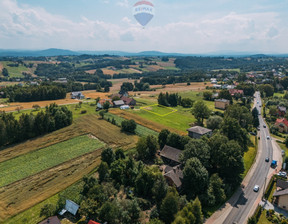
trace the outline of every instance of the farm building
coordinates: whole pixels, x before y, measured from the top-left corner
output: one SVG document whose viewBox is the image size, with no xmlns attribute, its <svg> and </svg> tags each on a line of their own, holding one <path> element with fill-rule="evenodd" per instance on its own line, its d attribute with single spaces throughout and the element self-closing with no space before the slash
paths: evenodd
<svg viewBox="0 0 288 224">
<path fill-rule="evenodd" d="M 136 105 L 136 100 L 135 99 L 123 96 L 122 95 L 121 100 L 123 100 L 125 104 L 125 105 L 134 106 Z"/>
<path fill-rule="evenodd" d="M 179 164 L 178 166 L 172 167 L 167 166 L 165 170 L 164 178 L 165 178 L 169 186 L 175 186 L 179 192 L 181 190 L 183 177 L 183 170 L 182 172 L 181 168 Z"/>
<path fill-rule="evenodd" d="M 229 100 L 223 99 L 216 99 L 215 102 L 215 108 L 218 109 L 224 110 L 229 106 L 230 102 Z"/>
<path fill-rule="evenodd" d="M 57 216 L 52 216 L 54 217 L 50 217 L 46 219 L 39 223 L 37 224 L 61 224 L 61 223 Z"/>
<path fill-rule="evenodd" d="M 119 109 L 123 110 L 130 109 L 130 106 L 128 105 L 124 105 L 119 107 L 121 108 Z"/>
<path fill-rule="evenodd" d="M 72 92 L 71 95 L 71 99 L 83 99 L 86 97 L 81 93 L 83 92 Z"/>
<path fill-rule="evenodd" d="M 189 137 L 198 139 L 205 135 L 209 137 L 211 137 L 212 133 L 212 131 L 213 130 L 209 129 L 199 126 L 196 126 L 192 127 L 186 130 L 188 131 L 188 135 Z"/>
<path fill-rule="evenodd" d="M 60 215 L 64 215 L 64 213 L 68 212 L 75 216 L 80 206 L 74 202 L 70 200 L 66 199 L 66 201 L 65 208 L 60 211 L 59 214 Z"/>
<path fill-rule="evenodd" d="M 160 155 L 165 164 L 168 164 L 173 166 L 181 164 L 180 163 L 179 157 L 182 152 L 181 150 L 165 145 L 161 151 L 160 150 Z"/>
<path fill-rule="evenodd" d="M 113 101 L 114 106 L 116 107 L 120 107 L 126 104 L 124 102 L 123 100 L 116 100 L 118 101 Z"/>
</svg>

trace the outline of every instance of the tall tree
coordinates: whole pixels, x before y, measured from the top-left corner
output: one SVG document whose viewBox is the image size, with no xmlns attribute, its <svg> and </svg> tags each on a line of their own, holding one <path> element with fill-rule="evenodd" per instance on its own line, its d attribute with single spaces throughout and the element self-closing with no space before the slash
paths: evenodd
<svg viewBox="0 0 288 224">
<path fill-rule="evenodd" d="M 207 190 L 209 178 L 208 180 L 208 172 L 204 166 L 202 164 L 199 159 L 194 157 L 187 160 L 183 171 L 183 187 L 189 198 L 193 198 L 197 195 L 203 193 Z"/>
<path fill-rule="evenodd" d="M 175 190 L 168 192 L 165 198 L 164 198 L 160 208 L 160 216 L 161 220 L 163 220 L 165 224 L 169 224 L 174 220 L 174 216 L 178 211 L 178 204 L 179 196 L 176 190 Z"/>
<path fill-rule="evenodd" d="M 194 103 L 192 110 L 192 114 L 194 115 L 198 122 L 199 123 L 203 125 L 203 123 L 204 119 L 208 119 L 210 115 L 210 111 L 203 101 L 198 101 Z"/>
</svg>

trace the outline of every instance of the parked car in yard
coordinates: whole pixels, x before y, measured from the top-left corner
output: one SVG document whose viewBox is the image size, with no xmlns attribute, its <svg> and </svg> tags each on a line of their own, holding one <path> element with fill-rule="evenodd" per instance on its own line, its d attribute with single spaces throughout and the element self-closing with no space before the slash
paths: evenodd
<svg viewBox="0 0 288 224">
<path fill-rule="evenodd" d="M 283 171 L 281 171 L 276 175 L 283 177 L 287 178 L 285 177 L 287 177 L 287 173 Z"/>
</svg>

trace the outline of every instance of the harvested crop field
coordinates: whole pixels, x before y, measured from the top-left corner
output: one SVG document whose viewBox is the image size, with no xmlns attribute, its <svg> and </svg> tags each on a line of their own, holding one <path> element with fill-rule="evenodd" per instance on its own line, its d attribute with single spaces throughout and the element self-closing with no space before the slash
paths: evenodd
<svg viewBox="0 0 288 224">
<path fill-rule="evenodd" d="M 70 95 L 66 97 L 66 99 L 55 100 L 45 101 L 24 102 L 20 102 L 10 103 L 7 107 L 1 108 L 1 111 L 9 112 L 14 111 L 16 111 L 19 106 L 22 109 L 20 110 L 32 109 L 35 104 L 39 105 L 40 107 L 44 107 L 53 103 L 55 103 L 59 105 L 75 104 L 79 103 L 79 101 L 74 99 L 72 99 L 71 100 Z"/>
<path fill-rule="evenodd" d="M 105 99 L 109 98 L 108 95 L 109 97 L 109 93 L 96 92 L 95 90 L 90 90 L 88 91 L 82 91 L 83 95 L 87 98 L 88 97 L 92 99 L 97 99 L 95 98 L 100 97 L 100 99 Z"/>
<path fill-rule="evenodd" d="M 61 191 L 82 178 L 98 166 L 100 162 L 101 149 L 92 152 L 68 161 L 49 169 L 45 170 L 23 179 L 0 188 L 0 223 L 14 215 L 27 209 L 44 200 Z M 78 119 L 70 126 L 59 130 L 53 133 L 28 141 L 23 144 L 16 145 L 10 148 L 0 151 L 0 157 L 2 161 L 6 161 L 15 157 L 37 150 L 53 144 L 57 147 L 57 142 L 62 142 L 73 137 L 85 134 L 90 134 L 112 147 L 121 147 L 125 150 L 135 147 L 139 137 L 135 135 L 128 135 L 122 132 L 119 127 L 111 124 L 104 120 L 99 119 L 98 115 L 86 115 Z M 2 160 L 2 155 L 6 158 Z"/>
<path fill-rule="evenodd" d="M 47 135 L 30 140 L 23 143 L 12 146 L 0 151 L 0 162 L 2 162 L 32 151 L 42 148 L 47 147 L 54 144 L 65 141 L 74 137 L 86 134 L 91 134 L 95 136 L 102 141 L 109 145 L 117 147 L 123 147 L 124 149 L 133 148 L 136 144 L 138 137 L 136 136 L 129 136 L 121 132 L 120 128 L 115 126 L 104 120 L 99 119 L 98 115 L 89 115 L 78 118 L 72 125 L 56 131 Z"/>
<path fill-rule="evenodd" d="M 44 148 L 14 158 L 1 163 L 0 164 L 0 170 L 2 170 L 0 178 L 0 187 L 4 186 L 22 179 L 35 174 L 42 171 L 58 165 L 87 153 L 94 151 L 103 147 L 105 144 L 96 139 L 91 138 L 86 135 L 81 136 Z"/>
<path fill-rule="evenodd" d="M 183 131 L 177 130 L 163 125 L 146 119 L 141 117 L 137 115 L 123 110 L 116 109 L 114 110 L 110 110 L 109 112 L 116 115 L 126 119 L 131 119 L 135 120 L 135 122 L 143 126 L 153 130 L 157 132 L 159 132 L 164 129 L 168 129 L 173 132 L 183 135 L 186 135 L 187 133 Z"/>
<path fill-rule="evenodd" d="M 21 180 L 1 188 L 0 189 L 0 223 L 2 223 L 7 219 L 29 208 L 42 201 L 63 190 L 72 184 L 76 182 L 82 178 L 89 173 L 99 165 L 101 161 L 100 157 L 102 150 L 97 150 L 93 152 L 69 161 L 57 166 Z"/>
</svg>

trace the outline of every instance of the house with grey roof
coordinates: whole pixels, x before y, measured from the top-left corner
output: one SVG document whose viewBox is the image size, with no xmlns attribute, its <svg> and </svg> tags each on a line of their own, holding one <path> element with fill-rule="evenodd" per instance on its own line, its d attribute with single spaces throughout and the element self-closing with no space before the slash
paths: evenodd
<svg viewBox="0 0 288 224">
<path fill-rule="evenodd" d="M 278 179 L 276 183 L 276 190 L 273 195 L 273 203 L 278 206 L 278 207 L 288 211 L 288 182 L 280 179 Z"/>
<path fill-rule="evenodd" d="M 169 171 L 164 174 L 164 177 L 170 186 L 175 186 L 179 192 L 180 189 L 181 191 L 183 176 L 183 172 L 179 164 L 178 166 L 172 167 Z"/>
<path fill-rule="evenodd" d="M 182 151 L 178 149 L 165 145 L 161 151 L 160 150 L 160 155 L 165 164 L 168 164 L 172 166 L 179 165 L 180 163 L 180 158 L 179 158 Z"/>
<path fill-rule="evenodd" d="M 211 137 L 212 133 L 212 131 L 213 130 L 209 129 L 199 126 L 196 126 L 192 127 L 188 129 L 187 128 L 188 134 L 189 137 L 198 139 L 205 135 L 206 136 Z"/>
</svg>

